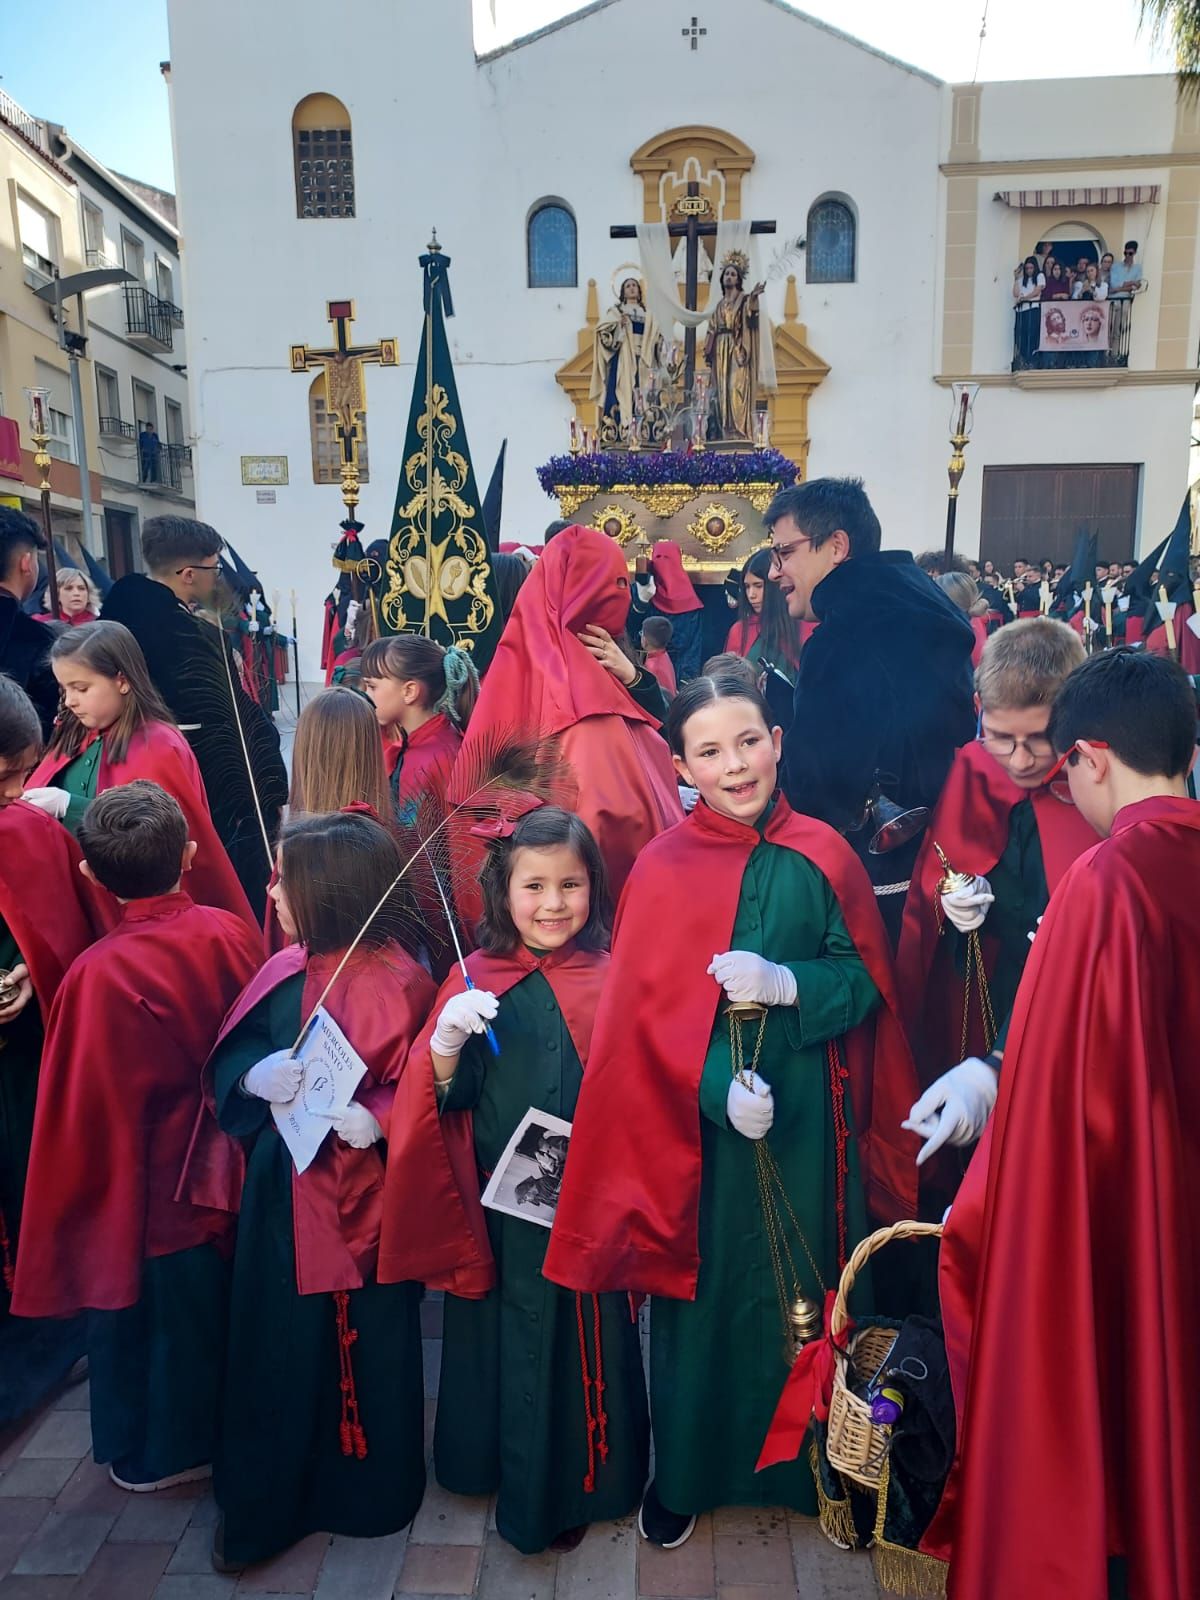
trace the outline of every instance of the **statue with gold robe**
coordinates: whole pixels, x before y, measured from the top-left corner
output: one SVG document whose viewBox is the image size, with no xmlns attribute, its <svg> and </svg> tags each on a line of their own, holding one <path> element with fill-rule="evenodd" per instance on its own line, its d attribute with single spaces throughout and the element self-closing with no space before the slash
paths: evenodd
<svg viewBox="0 0 1200 1600">
<path fill-rule="evenodd" d="M 635 419 L 635 392 L 648 388 L 661 356 L 662 335 L 645 304 L 642 282 L 631 275 L 622 280 L 619 292 L 619 303 L 610 308 L 596 329 L 592 380 L 588 397 L 599 404 L 603 436 L 606 422 L 611 422 L 614 430 Z"/>
<path fill-rule="evenodd" d="M 711 373 L 711 411 L 708 433 L 710 438 L 753 441 L 760 362 L 760 323 L 759 298 L 765 286 L 761 281 L 747 293 L 743 287 L 750 263 L 742 251 L 731 251 L 722 264 L 720 278 L 721 292 L 709 319 L 703 354 Z"/>
</svg>

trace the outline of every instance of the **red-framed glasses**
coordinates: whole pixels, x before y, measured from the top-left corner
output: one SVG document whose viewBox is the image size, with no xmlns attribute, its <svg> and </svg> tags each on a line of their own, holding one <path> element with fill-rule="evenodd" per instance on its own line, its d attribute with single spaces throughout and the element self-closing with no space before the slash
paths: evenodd
<svg viewBox="0 0 1200 1600">
<path fill-rule="evenodd" d="M 1071 758 L 1079 752 L 1078 746 L 1082 741 L 1076 741 L 1055 763 L 1042 779 L 1042 786 L 1047 787 L 1061 774 Z M 1092 749 L 1105 750 L 1110 748 L 1108 742 L 1099 740 L 1087 740 Z"/>
</svg>

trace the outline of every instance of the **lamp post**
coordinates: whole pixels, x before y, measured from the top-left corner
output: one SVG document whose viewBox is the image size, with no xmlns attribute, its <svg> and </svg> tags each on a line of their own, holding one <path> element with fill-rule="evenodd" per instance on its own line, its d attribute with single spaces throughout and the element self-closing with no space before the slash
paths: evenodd
<svg viewBox="0 0 1200 1600">
<path fill-rule="evenodd" d="M 57 619 L 59 615 L 59 601 L 51 511 L 51 488 L 49 476 L 51 465 L 51 458 L 47 448 L 49 436 L 48 418 L 50 393 L 45 387 L 32 387 L 25 390 L 30 407 L 29 426 L 35 449 L 35 463 L 40 475 L 40 488 L 43 529 L 46 542 L 46 559 L 51 615 Z"/>
<path fill-rule="evenodd" d="M 948 564 L 954 553 L 956 518 L 960 482 L 965 468 L 965 448 L 969 440 L 973 424 L 973 404 L 980 385 L 956 381 L 952 386 L 953 402 L 950 426 L 950 441 L 953 451 L 948 467 L 949 484 L 944 555 Z"/>
</svg>

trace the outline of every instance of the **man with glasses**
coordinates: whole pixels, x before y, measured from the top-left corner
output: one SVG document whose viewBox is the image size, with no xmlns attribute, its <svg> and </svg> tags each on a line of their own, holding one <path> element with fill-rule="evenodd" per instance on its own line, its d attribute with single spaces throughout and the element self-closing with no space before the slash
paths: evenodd
<svg viewBox="0 0 1200 1600">
<path fill-rule="evenodd" d="M 1030 948 L 1029 938 L 1064 872 L 1096 839 L 1062 785 L 1050 786 L 1056 755 L 1048 730 L 1055 700 L 1066 678 L 1086 657 L 1080 637 L 1066 624 L 1045 617 L 1008 624 L 987 642 L 976 675 L 978 738 L 958 752 L 923 842 L 906 903 L 898 959 L 902 1002 L 921 1082 L 930 1085 L 912 1109 L 907 1123 L 926 1140 L 917 1160 L 921 1165 L 944 1144 L 965 1145 L 979 1136 L 994 1103 L 1008 1017 Z M 930 1207 L 938 1212 L 952 1196 L 957 1170 L 942 1162 L 928 1186 Z M 948 870 L 960 876 L 949 892 L 943 880 Z"/>
<path fill-rule="evenodd" d="M 858 479 L 819 479 L 780 491 L 764 516 L 772 543 L 771 579 L 777 583 L 794 620 L 821 622 L 802 652 L 795 690 L 794 717 L 783 743 L 784 787 L 794 809 L 823 820 L 845 834 L 867 868 L 893 942 L 898 938 L 903 899 L 919 843 L 911 837 L 886 854 L 871 853 L 881 823 L 880 798 L 907 811 L 935 804 L 956 749 L 970 738 L 974 725 L 970 661 L 976 637 L 964 615 L 914 563 L 909 552 L 881 551 L 880 523 Z"/>
<path fill-rule="evenodd" d="M 232 650 L 220 627 L 193 613 L 214 606 L 220 570 L 221 537 L 212 527 L 189 518 L 167 515 L 145 521 L 140 539 L 146 572 L 126 575 L 113 585 L 103 604 L 102 617 L 128 626 L 143 650 L 150 675 L 196 754 L 215 826 L 257 916 L 262 917 L 271 863 L 263 837 L 263 825 L 273 841 L 287 793 L 287 778 L 275 725 L 243 687 Z"/>
</svg>

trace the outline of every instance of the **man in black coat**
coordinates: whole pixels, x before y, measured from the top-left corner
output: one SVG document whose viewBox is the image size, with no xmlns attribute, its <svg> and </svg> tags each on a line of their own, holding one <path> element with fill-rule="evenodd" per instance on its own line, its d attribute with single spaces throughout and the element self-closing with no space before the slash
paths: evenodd
<svg viewBox="0 0 1200 1600">
<path fill-rule="evenodd" d="M 160 516 L 144 522 L 141 541 L 146 574 L 129 574 L 113 584 L 102 607 L 102 618 L 121 622 L 134 634 L 145 655 L 150 676 L 191 745 L 201 771 L 214 824 L 256 914 L 263 914 L 271 861 L 263 831 L 273 845 L 288 786 L 277 727 L 242 686 L 233 652 L 220 628 L 192 614 L 192 607 L 211 603 L 216 587 L 222 538 L 211 526 L 184 517 Z"/>
<path fill-rule="evenodd" d="M 784 489 L 775 497 L 765 516 L 773 547 L 772 579 L 779 584 L 792 618 L 821 623 L 803 649 L 795 690 L 793 722 L 783 742 L 785 792 L 794 808 L 828 823 L 846 835 L 867 868 L 893 941 L 897 940 L 905 891 L 921 835 L 882 855 L 869 850 L 877 824 L 866 812 L 874 792 L 907 809 L 935 805 L 957 748 L 972 738 L 975 728 L 971 658 L 975 636 L 965 616 L 904 551 L 881 551 L 880 524 L 858 479 L 821 479 Z"/>
<path fill-rule="evenodd" d="M 0 671 L 17 682 L 28 694 L 38 713 L 45 738 L 49 739 L 59 704 L 59 688 L 47 658 L 56 633 L 24 612 L 23 605 L 33 593 L 38 581 L 38 553 L 45 548 L 44 538 L 32 520 L 12 507 L 0 507 Z"/>
</svg>

